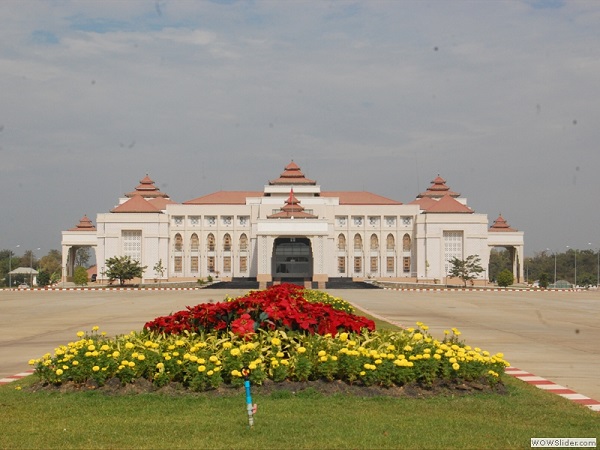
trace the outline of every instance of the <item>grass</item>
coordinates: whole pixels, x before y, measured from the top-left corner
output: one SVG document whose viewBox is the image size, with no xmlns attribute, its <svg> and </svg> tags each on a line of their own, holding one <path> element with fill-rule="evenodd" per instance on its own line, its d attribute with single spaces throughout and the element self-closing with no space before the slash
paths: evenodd
<svg viewBox="0 0 600 450">
<path fill-rule="evenodd" d="M 443 449 L 456 448 L 530 448 L 530 437 L 599 437 L 600 414 L 508 377 L 504 380 L 510 390 L 506 396 L 481 394 L 465 397 L 441 397 L 418 399 L 378 397 L 368 398 L 337 395 L 328 397 L 310 390 L 296 394 L 285 392 L 253 397 L 259 408 L 253 429 L 248 428 L 243 390 L 238 395 L 216 398 L 209 395 L 176 395 L 146 394 L 111 396 L 98 392 L 65 393 L 28 391 L 28 386 L 37 380 L 32 377 L 0 387 L 0 430 L 0 449 L 59 448 L 199 448 L 324 449 L 353 448 L 364 449 L 409 448 Z"/>
</svg>

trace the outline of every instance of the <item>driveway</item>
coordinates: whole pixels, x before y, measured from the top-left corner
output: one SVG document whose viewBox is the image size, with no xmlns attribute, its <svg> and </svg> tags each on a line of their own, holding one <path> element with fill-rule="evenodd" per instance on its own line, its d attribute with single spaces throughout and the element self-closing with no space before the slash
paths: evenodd
<svg viewBox="0 0 600 450">
<path fill-rule="evenodd" d="M 593 292 L 483 292 L 477 291 L 455 292 L 432 291 L 412 292 L 385 290 L 330 290 L 331 294 L 343 298 L 373 314 L 406 326 L 414 326 L 418 320 L 427 324 L 435 337 L 442 338 L 444 329 L 458 328 L 467 344 L 495 353 L 503 352 L 507 360 L 514 366 L 600 401 L 600 294 Z M 79 330 L 89 331 L 96 324 L 110 335 L 124 334 L 141 329 L 146 321 L 202 302 L 222 300 L 226 294 L 233 296 L 245 294 L 245 290 L 204 290 L 191 291 L 0 291 L 0 379 L 30 369 L 26 361 L 52 351 L 58 346 L 77 339 L 76 334 Z"/>
</svg>

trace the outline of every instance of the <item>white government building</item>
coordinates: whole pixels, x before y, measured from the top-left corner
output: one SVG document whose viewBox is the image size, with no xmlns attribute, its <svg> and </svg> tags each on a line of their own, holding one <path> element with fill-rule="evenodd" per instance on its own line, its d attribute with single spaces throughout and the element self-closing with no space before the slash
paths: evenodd
<svg viewBox="0 0 600 450">
<path fill-rule="evenodd" d="M 342 278 L 359 280 L 374 279 L 416 283 L 446 283 L 451 258 L 465 259 L 468 255 L 478 255 L 484 268 L 488 266 L 490 251 L 494 246 L 508 248 L 512 259 L 515 281 L 523 280 L 524 234 L 510 227 L 501 215 L 490 226 L 487 214 L 475 213 L 460 194 L 450 190 L 444 179 L 438 176 L 427 190 L 406 204 L 367 191 L 323 191 L 316 181 L 307 178 L 293 160 L 279 176 L 259 191 L 219 191 L 180 203 L 174 202 L 147 176 L 109 212 L 96 214 L 96 225 L 85 215 L 76 227 L 62 232 L 63 281 L 70 280 L 74 271 L 75 253 L 79 247 L 92 247 L 98 263 L 98 281 L 103 281 L 104 261 L 110 257 L 127 255 L 147 267 L 142 282 L 167 281 L 192 281 L 210 276 L 225 281 L 238 278 L 255 279 L 264 287 L 271 283 L 293 278 L 323 288 L 330 279 Z M 153 269 L 160 262 L 165 269 L 162 276 Z M 476 282 L 484 283 L 487 277 L 487 269 Z"/>
</svg>

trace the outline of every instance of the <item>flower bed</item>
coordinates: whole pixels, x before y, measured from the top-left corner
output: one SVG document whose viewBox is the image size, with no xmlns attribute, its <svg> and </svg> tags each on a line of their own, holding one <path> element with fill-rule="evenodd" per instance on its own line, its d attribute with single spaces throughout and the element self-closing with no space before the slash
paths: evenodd
<svg viewBox="0 0 600 450">
<path fill-rule="evenodd" d="M 312 303 L 304 300 L 304 289 L 290 285 L 282 285 L 225 302 L 199 305 L 147 323 L 142 331 L 109 339 L 94 326 L 91 333 L 78 332 L 78 340 L 56 348 L 54 355 L 48 354 L 39 359 L 30 361 L 42 382 L 56 384 L 67 382 L 82 383 L 93 381 L 99 385 L 115 378 L 125 385 L 141 378 L 151 381 L 157 388 L 175 382 L 195 391 L 204 391 L 224 385 L 242 386 L 245 373 L 254 384 L 261 384 L 268 379 L 275 381 L 341 380 L 347 383 L 368 386 L 400 386 L 413 382 L 428 386 L 439 380 L 483 380 L 495 385 L 507 364 L 502 354 L 493 355 L 460 342 L 458 330 L 454 329 L 441 340 L 433 339 L 426 325 L 418 322 L 416 327 L 398 331 L 375 331 L 373 322 L 345 311 L 343 301 L 335 298 L 338 308 L 318 302 Z M 317 298 L 328 294 L 311 294 Z"/>
</svg>

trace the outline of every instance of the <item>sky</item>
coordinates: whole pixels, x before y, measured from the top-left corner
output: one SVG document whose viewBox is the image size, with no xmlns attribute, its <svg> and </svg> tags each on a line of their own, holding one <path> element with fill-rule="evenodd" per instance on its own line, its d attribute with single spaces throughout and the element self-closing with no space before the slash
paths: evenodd
<svg viewBox="0 0 600 450">
<path fill-rule="evenodd" d="M 61 247 L 61 231 L 75 226 L 85 213 L 95 222 L 96 214 L 107 212 L 147 174 L 178 203 L 220 190 L 262 190 L 268 180 L 277 178 L 292 159 L 325 190 L 365 190 L 408 204 L 439 174 L 478 213 L 487 213 L 491 224 L 499 214 L 525 235 L 525 253 L 600 248 L 600 150 L 600 2 L 589 0 L 437 1 L 307 1 L 43 0 L 5 0 L 0 3 L 0 239 L 0 249 L 33 250 L 37 256 Z"/>
</svg>

